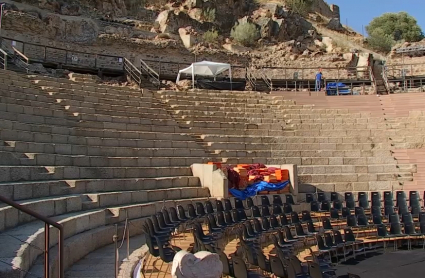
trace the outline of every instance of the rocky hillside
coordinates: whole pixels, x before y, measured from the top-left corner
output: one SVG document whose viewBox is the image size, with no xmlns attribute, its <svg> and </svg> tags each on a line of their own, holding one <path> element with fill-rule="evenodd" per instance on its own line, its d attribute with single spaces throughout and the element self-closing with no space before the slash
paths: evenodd
<svg viewBox="0 0 425 278">
<path fill-rule="evenodd" d="M 69 48 L 76 48 L 86 51 L 122 55 L 136 62 L 141 58 L 167 61 L 192 62 L 195 54 L 200 58 L 243 64 L 249 61 L 255 66 L 347 66 L 350 62 L 343 53 L 363 51 L 359 43 L 359 35 L 343 27 L 340 22 L 339 9 L 336 5 L 328 5 L 322 0 L 315 0 L 310 13 L 304 17 L 289 8 L 283 0 L 199 0 L 73 0 L 69 1 L 55 0 L 26 0 L 14 1 L 6 0 L 6 9 L 3 21 L 3 35 L 14 39 Z M 247 22 L 254 23 L 260 34 L 255 43 L 249 47 L 241 46 L 231 38 L 231 30 L 234 26 Z M 333 39 L 332 34 L 346 36 L 348 40 L 354 38 L 350 43 L 344 42 L 339 39 Z M 218 36 L 208 40 L 204 33 L 216 31 Z"/>
</svg>

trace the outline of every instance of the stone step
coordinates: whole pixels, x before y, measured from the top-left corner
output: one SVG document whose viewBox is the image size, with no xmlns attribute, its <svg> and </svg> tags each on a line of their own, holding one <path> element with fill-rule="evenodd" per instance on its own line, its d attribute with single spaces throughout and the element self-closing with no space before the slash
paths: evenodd
<svg viewBox="0 0 425 278">
<path fill-rule="evenodd" d="M 76 235 L 66 240 L 64 244 L 66 252 L 64 265 L 66 269 L 85 256 L 89 253 L 108 244 L 112 244 L 112 237 L 115 232 L 115 227 L 111 225 L 97 228 Z M 150 214 L 142 213 L 142 217 L 136 217 L 136 219 L 132 220 L 133 228 L 130 236 L 141 232 L 141 230 L 133 227 L 142 227 L 144 219 L 143 218 L 160 211 L 161 207 L 158 206 L 158 208 L 152 207 L 152 209 L 145 209 L 145 212 L 149 212 Z M 42 277 L 44 272 L 43 263 L 43 258 L 39 257 L 32 268 L 31 267 L 30 272 L 38 276 Z M 56 246 L 50 250 L 50 265 L 52 266 L 57 265 L 58 261 L 57 253 L 57 246 Z M 174 206 L 180 204 L 186 206 L 189 201 L 184 199 L 173 202 L 168 202 L 167 206 L 173 205 Z M 58 277 L 57 268 L 52 267 L 50 273 L 50 277 Z M 207 198 L 195 198 L 190 201 L 199 202 L 207 201 Z M 131 210 L 132 215 L 139 216 L 139 209 Z M 124 232 L 123 225 L 120 225 L 118 232 L 121 236 Z M 73 251 L 73 249 L 77 249 L 80 251 Z"/>
<path fill-rule="evenodd" d="M 172 188 L 148 190 L 122 191 L 97 193 L 79 194 L 51 197 L 46 197 L 39 199 L 24 200 L 19 202 L 20 205 L 46 217 L 51 217 L 74 212 L 116 206 L 130 205 L 136 203 L 140 203 L 157 202 L 165 200 L 172 200 L 202 197 L 207 197 L 209 194 L 208 188 L 196 187 L 186 187 L 184 188 Z M 21 213 L 16 209 L 10 206 L 2 206 L 0 209 L 0 231 L 11 229 L 23 224 L 36 220 L 36 219 L 26 214 Z"/>
<path fill-rule="evenodd" d="M 135 147 L 170 147 L 187 142 L 189 146 L 193 147 L 195 145 L 189 145 L 191 137 L 187 134 L 173 133 L 168 130 L 159 131 L 161 127 L 156 127 L 156 131 L 141 132 L 135 131 L 122 131 L 84 128 L 76 127 L 72 128 L 60 126 L 32 124 L 26 124 L 13 121 L 4 120 L 0 122 L 0 139 L 12 141 L 15 140 L 31 142 L 50 143 L 75 144 L 98 146 L 112 146 Z M 157 140 L 159 143 L 150 142 Z M 172 139 L 175 143 L 170 142 Z"/>
<path fill-rule="evenodd" d="M 206 156 L 204 151 L 197 153 L 196 151 L 184 150 L 185 153 L 191 152 L 191 155 L 187 156 L 180 156 L 175 153 L 178 156 L 174 157 L 161 156 L 155 157 L 118 157 L 98 156 L 76 155 L 67 155 L 38 153 L 24 153 L 0 151 L 0 165 L 20 165 L 25 166 L 29 165 L 48 166 L 63 166 L 106 167 L 147 167 L 168 166 L 172 167 L 177 166 L 187 166 L 196 163 L 206 163 L 212 159 Z M 10 157 L 14 155 L 20 162 L 19 164 L 12 164 Z"/>
<path fill-rule="evenodd" d="M 268 165 L 285 164 L 310 165 L 356 165 L 360 166 L 365 165 L 388 164 L 398 164 L 396 160 L 392 157 L 324 157 L 299 157 L 301 156 L 291 157 L 278 156 L 272 157 L 269 156 L 265 157 L 260 157 L 256 156 L 248 157 L 228 157 L 219 155 L 214 159 L 217 161 L 230 164 L 249 164 L 260 163 Z"/>
<path fill-rule="evenodd" d="M 145 140 L 138 142 L 142 147 L 137 146 L 137 140 L 127 140 L 129 146 L 125 146 L 125 139 L 121 142 L 115 142 L 124 146 L 114 146 L 109 144 L 99 145 L 79 145 L 78 141 L 67 144 L 58 143 L 58 144 L 15 141 L 0 141 L 0 150 L 7 151 L 13 151 L 23 153 L 40 153 L 53 154 L 76 155 L 102 156 L 119 157 L 151 157 L 167 155 L 168 156 L 179 156 L 181 154 L 198 156 L 206 152 L 197 144 L 193 142 L 177 141 L 164 141 L 161 145 L 161 141 L 155 141 L 153 140 L 145 142 Z M 132 147 L 131 143 L 136 143 L 136 147 Z M 0 139 L 2 134 L 0 131 Z M 105 146 L 109 146 L 109 148 L 105 148 Z"/>
<path fill-rule="evenodd" d="M 248 143 L 269 144 L 278 141 L 282 143 L 334 143 L 338 144 L 353 143 L 374 143 L 374 141 L 383 142 L 389 141 L 389 138 L 385 138 L 381 137 L 377 138 L 371 137 L 333 137 L 332 134 L 328 134 L 328 136 L 324 136 L 320 137 L 316 136 L 312 137 L 299 136 L 289 137 L 281 137 L 271 136 L 255 135 L 248 136 L 238 135 L 223 135 L 203 134 L 198 136 L 200 140 L 197 142 L 201 142 L 208 143 L 206 142 L 217 143 L 238 143 L 236 142 L 244 143 Z"/>
<path fill-rule="evenodd" d="M 345 192 L 356 192 L 379 191 L 395 191 L 403 189 L 403 185 L 398 181 L 370 181 L 368 182 L 342 182 L 320 183 L 299 183 L 299 195 L 301 200 L 305 199 L 303 193 L 331 192 L 340 192 L 342 196 L 343 196 Z M 344 201 L 343 197 L 339 199 Z M 406 181 L 402 183 L 407 183 Z"/>
<path fill-rule="evenodd" d="M 221 97 L 215 97 L 213 98 L 205 96 L 194 97 L 188 96 L 190 97 L 182 96 L 158 96 L 161 101 L 170 105 L 173 104 L 189 104 L 204 103 L 208 106 L 210 104 L 214 106 L 217 103 L 222 103 L 227 106 L 230 106 L 230 104 L 239 105 L 252 105 L 256 104 L 263 105 L 261 104 L 272 105 L 297 105 L 294 101 L 290 100 L 278 99 L 264 99 L 252 98 L 230 97 L 225 98 Z"/>
<path fill-rule="evenodd" d="M 57 180 L 35 181 L 0 182 L 0 191 L 4 197 L 17 201 L 21 200 L 55 196 L 76 194 L 89 193 L 94 193 L 114 191 L 125 191 L 138 190 L 142 189 L 147 190 L 163 189 L 181 187 L 194 187 L 199 186 L 199 178 L 191 176 L 176 176 L 172 177 L 137 178 L 121 179 L 93 179 L 71 180 Z"/>
<path fill-rule="evenodd" d="M 192 89 L 190 90 L 181 92 L 171 91 L 157 91 L 157 95 L 180 96 L 184 97 L 185 96 L 199 96 L 206 97 L 204 96 L 213 97 L 231 97 L 229 98 L 238 97 L 246 98 L 269 99 L 287 99 L 282 96 L 272 96 L 268 94 L 260 92 L 252 91 L 245 91 L 241 92 L 235 91 L 220 91 L 214 90 Z"/>
<path fill-rule="evenodd" d="M 341 173 L 337 174 L 313 174 L 299 175 L 299 183 L 305 184 L 318 183 L 348 182 L 360 182 L 383 181 L 392 181 L 413 180 L 413 175 L 408 173 L 397 173 L 399 174 L 391 173 Z"/>
<path fill-rule="evenodd" d="M 132 178 L 147 178 L 160 177 L 183 176 L 190 176 L 192 175 L 190 167 L 106 167 L 86 167 L 64 166 L 48 166 L 44 167 L 36 166 L 10 166 L 0 165 L 0 182 L 27 181 L 59 180 L 74 179 L 109 179 Z"/>
<path fill-rule="evenodd" d="M 395 161 L 394 157 L 392 157 L 389 151 L 378 152 L 380 151 L 352 151 L 346 150 L 334 151 L 330 150 L 326 151 L 318 150 L 288 150 L 288 151 L 276 149 L 270 150 L 251 150 L 253 151 L 245 150 L 228 150 L 230 151 L 216 149 L 209 152 L 215 154 L 220 157 L 235 158 L 252 158 L 256 157 L 261 158 L 267 157 L 272 158 L 279 158 L 279 157 L 287 159 L 296 157 L 327 158 L 332 158 L 337 157 L 359 159 L 379 158 L 386 159 L 386 161 Z"/>
<path fill-rule="evenodd" d="M 415 165 L 410 164 L 408 168 L 406 164 L 406 166 L 402 168 L 395 164 L 385 164 L 381 165 L 327 165 L 315 165 L 311 166 L 305 165 L 298 165 L 298 175 L 317 174 L 338 174 L 353 173 L 360 174 L 369 173 L 373 174 L 388 173 L 398 173 L 402 174 L 407 173 L 411 175 L 412 171 L 416 171 Z"/>
</svg>

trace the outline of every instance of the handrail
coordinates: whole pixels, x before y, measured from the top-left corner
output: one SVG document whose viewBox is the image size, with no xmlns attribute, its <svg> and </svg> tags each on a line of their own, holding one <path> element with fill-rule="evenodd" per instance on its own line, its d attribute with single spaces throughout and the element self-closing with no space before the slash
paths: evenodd
<svg viewBox="0 0 425 278">
<path fill-rule="evenodd" d="M 11 48 L 15 51 L 13 52 L 17 53 L 22 58 L 26 60 L 26 63 L 29 63 L 29 58 L 22 53 L 14 47 Z"/>
<path fill-rule="evenodd" d="M 141 75 L 141 71 L 126 58 L 124 58 L 124 71 L 127 76 L 138 84 L 139 88 L 141 87 L 142 80 Z"/>
<path fill-rule="evenodd" d="M 385 67 L 383 67 L 381 75 L 382 75 L 382 78 L 384 82 L 385 88 L 386 86 L 387 93 L 390 93 L 390 89 L 388 79 L 387 72 Z"/>
<path fill-rule="evenodd" d="M 151 83 L 155 85 L 159 88 L 161 83 L 160 79 L 160 75 L 148 65 L 141 59 L 140 58 L 141 66 L 141 72 L 145 72 L 147 75 L 153 79 L 154 79 L 154 82 Z"/>
<path fill-rule="evenodd" d="M 372 67 L 369 67 L 369 72 L 371 83 L 373 87 L 376 94 L 378 93 L 378 88 L 377 86 L 375 77 L 373 73 Z"/>
<path fill-rule="evenodd" d="M 23 206 L 1 195 L 0 196 L 0 201 L 9 205 L 13 207 L 18 210 L 30 215 L 44 222 L 45 224 L 45 231 L 44 229 L 45 237 L 44 264 L 44 278 L 50 278 L 50 264 L 49 260 L 50 246 L 50 225 L 58 229 L 59 231 L 59 239 L 58 243 L 59 255 L 58 259 L 59 263 L 58 278 L 65 278 L 64 271 L 64 261 L 63 263 L 64 255 L 64 233 L 62 225 L 46 217 Z"/>
<path fill-rule="evenodd" d="M 3 57 L 0 57 L 0 63 L 3 67 L 3 69 L 7 70 L 7 65 L 8 55 L 4 50 L 0 48 L 0 51 L 3 55 Z"/>
</svg>

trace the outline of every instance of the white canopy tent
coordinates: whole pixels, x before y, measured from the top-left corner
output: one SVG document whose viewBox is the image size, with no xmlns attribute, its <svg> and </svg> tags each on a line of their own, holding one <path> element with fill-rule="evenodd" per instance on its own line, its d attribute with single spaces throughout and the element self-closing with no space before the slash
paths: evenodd
<svg viewBox="0 0 425 278">
<path fill-rule="evenodd" d="M 213 76 L 214 78 L 221 73 L 227 70 L 229 70 L 230 82 L 232 82 L 232 80 L 231 65 L 226 63 L 220 63 L 208 61 L 201 61 L 203 62 L 198 62 L 192 63 L 192 65 L 186 68 L 179 71 L 176 81 L 176 83 L 179 82 L 181 74 L 183 73 L 192 75 L 192 85 L 194 88 L 195 79 L 195 75 L 209 76 Z"/>
</svg>

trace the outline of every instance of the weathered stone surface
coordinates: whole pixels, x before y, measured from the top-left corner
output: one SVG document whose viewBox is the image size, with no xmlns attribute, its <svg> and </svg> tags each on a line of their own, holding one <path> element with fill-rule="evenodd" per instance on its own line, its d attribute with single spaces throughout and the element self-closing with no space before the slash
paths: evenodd
<svg viewBox="0 0 425 278">
<path fill-rule="evenodd" d="M 332 18 L 327 25 L 327 28 L 332 29 L 330 30 L 340 31 L 344 29 L 341 23 L 340 22 L 339 18 Z"/>
</svg>

